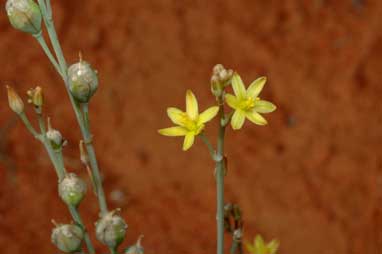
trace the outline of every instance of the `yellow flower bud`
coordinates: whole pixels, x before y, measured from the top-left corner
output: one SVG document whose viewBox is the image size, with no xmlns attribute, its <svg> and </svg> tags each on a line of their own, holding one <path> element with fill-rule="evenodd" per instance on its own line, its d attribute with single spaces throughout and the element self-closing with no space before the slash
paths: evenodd
<svg viewBox="0 0 382 254">
<path fill-rule="evenodd" d="M 15 113 L 20 114 L 24 112 L 24 104 L 22 100 L 15 90 L 11 87 L 10 86 L 6 86 L 7 89 L 9 106 Z"/>
</svg>

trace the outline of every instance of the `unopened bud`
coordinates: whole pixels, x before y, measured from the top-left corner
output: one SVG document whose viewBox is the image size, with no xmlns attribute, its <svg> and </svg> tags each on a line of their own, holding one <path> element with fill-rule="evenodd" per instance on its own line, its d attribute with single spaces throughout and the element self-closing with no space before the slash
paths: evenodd
<svg viewBox="0 0 382 254">
<path fill-rule="evenodd" d="M 55 227 L 52 232 L 51 239 L 52 243 L 56 245 L 58 249 L 64 252 L 69 253 L 77 251 L 80 249 L 82 240 L 84 236 L 83 230 L 78 226 L 77 225 L 69 224 L 65 224 L 63 225 L 56 225 L 56 229 Z"/>
<path fill-rule="evenodd" d="M 7 90 L 9 107 L 15 112 L 15 113 L 20 114 L 24 112 L 24 104 L 22 100 L 15 90 L 11 87 L 10 86 L 6 86 Z"/>
<path fill-rule="evenodd" d="M 117 211 L 112 211 L 102 217 L 96 224 L 96 236 L 99 241 L 111 248 L 116 248 L 124 239 L 128 225 L 125 222 L 122 217 L 117 214 Z"/>
<path fill-rule="evenodd" d="M 143 235 L 141 235 L 138 239 L 135 245 L 133 245 L 127 248 L 124 253 L 127 254 L 144 254 L 144 249 L 141 244 L 141 241 L 143 237 Z"/>
<path fill-rule="evenodd" d="M 85 195 L 87 190 L 85 182 L 75 174 L 73 173 L 68 173 L 64 178 L 59 184 L 59 194 L 61 198 L 65 203 L 69 205 L 78 206 L 80 202 L 81 202 Z"/>
<path fill-rule="evenodd" d="M 225 69 L 223 65 L 222 64 L 218 64 L 214 66 L 211 78 L 211 89 L 212 93 L 216 96 L 221 96 L 222 93 L 225 86 L 229 85 L 231 79 L 233 75 L 233 70 L 229 69 L 230 70 Z"/>
<path fill-rule="evenodd" d="M 80 59 L 80 61 L 70 66 L 68 70 L 69 82 L 69 89 L 73 97 L 79 102 L 83 103 L 87 103 L 96 91 L 98 87 L 98 80 L 97 71 L 93 70 L 90 64 Z"/>
<path fill-rule="evenodd" d="M 28 98 L 28 103 L 30 103 L 34 105 L 36 107 L 41 107 L 43 104 L 43 95 L 42 88 L 38 86 L 36 88 L 28 90 L 27 92 Z"/>
<path fill-rule="evenodd" d="M 42 17 L 40 9 L 38 5 L 35 1 L 31 0 L 8 0 L 6 3 L 6 9 L 9 20 L 13 27 L 24 32 L 29 33 L 35 35 L 39 34 L 41 31 L 41 25 Z"/>
</svg>

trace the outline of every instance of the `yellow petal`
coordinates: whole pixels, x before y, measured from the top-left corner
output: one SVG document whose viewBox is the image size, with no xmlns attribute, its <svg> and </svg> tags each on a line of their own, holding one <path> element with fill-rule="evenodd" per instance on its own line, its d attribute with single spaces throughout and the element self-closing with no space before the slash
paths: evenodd
<svg viewBox="0 0 382 254">
<path fill-rule="evenodd" d="M 186 151 L 187 150 L 193 145 L 195 137 L 193 133 L 189 132 L 189 134 L 188 132 L 184 139 L 183 147 L 183 151 Z"/>
<path fill-rule="evenodd" d="M 186 110 L 187 114 L 192 120 L 196 120 L 196 117 L 197 119 L 199 113 L 198 112 L 198 104 L 197 100 L 195 96 L 191 90 L 187 90 L 186 95 Z"/>
<path fill-rule="evenodd" d="M 250 252 L 252 254 L 258 254 L 256 252 L 256 248 L 251 244 L 247 242 L 246 241 L 245 245 L 249 253 Z"/>
<path fill-rule="evenodd" d="M 240 76 L 236 73 L 233 76 L 232 81 L 232 85 L 235 95 L 239 98 L 244 98 L 246 95 L 246 90 L 243 82 Z"/>
<path fill-rule="evenodd" d="M 276 106 L 272 103 L 264 100 L 260 100 L 255 102 L 254 110 L 259 113 L 270 113 L 276 110 Z"/>
<path fill-rule="evenodd" d="M 250 111 L 252 112 L 246 112 L 245 115 L 247 118 L 249 120 L 254 123 L 258 125 L 266 125 L 267 123 L 266 119 L 260 115 L 260 114 L 255 111 Z"/>
<path fill-rule="evenodd" d="M 199 115 L 198 123 L 201 124 L 205 123 L 209 121 L 214 118 L 217 114 L 219 110 L 219 108 L 218 106 L 214 106 L 212 107 L 211 107 L 206 110 Z"/>
<path fill-rule="evenodd" d="M 167 110 L 168 117 L 170 118 L 173 123 L 179 125 L 184 126 L 185 118 L 185 113 L 179 109 L 178 109 L 174 107 L 169 107 Z"/>
<path fill-rule="evenodd" d="M 238 108 L 239 104 L 239 99 L 236 97 L 230 94 L 226 94 L 225 96 L 225 100 L 230 107 L 234 109 Z"/>
<path fill-rule="evenodd" d="M 182 127 L 178 126 L 174 127 L 171 127 L 158 130 L 158 131 L 161 135 L 168 136 L 185 136 L 188 132 L 188 130 Z"/>
<path fill-rule="evenodd" d="M 261 235 L 256 235 L 255 240 L 255 247 L 258 249 L 262 249 L 266 246 L 265 245 L 264 241 Z"/>
<path fill-rule="evenodd" d="M 260 77 L 251 83 L 251 84 L 248 88 L 247 92 L 247 96 L 253 98 L 257 98 L 260 93 L 262 90 L 267 80 L 267 78 L 265 77 Z"/>
<path fill-rule="evenodd" d="M 233 115 L 231 121 L 231 125 L 234 130 L 238 130 L 241 129 L 244 123 L 245 119 L 245 113 L 241 110 L 236 110 Z"/>
</svg>

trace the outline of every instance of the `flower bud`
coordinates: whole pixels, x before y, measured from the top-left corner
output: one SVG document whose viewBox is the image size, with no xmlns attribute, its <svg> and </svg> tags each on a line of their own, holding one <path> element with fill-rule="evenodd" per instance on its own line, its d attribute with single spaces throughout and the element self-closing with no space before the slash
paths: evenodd
<svg viewBox="0 0 382 254">
<path fill-rule="evenodd" d="M 90 64 L 80 59 L 78 63 L 71 65 L 68 70 L 69 82 L 69 89 L 72 95 L 78 102 L 83 103 L 87 103 L 96 91 L 98 87 L 98 77 L 96 71 L 93 70 Z"/>
<path fill-rule="evenodd" d="M 144 254 L 144 249 L 141 244 L 141 241 L 143 237 L 143 235 L 141 235 L 138 239 L 135 245 L 133 245 L 127 248 L 124 253 L 127 254 Z"/>
<path fill-rule="evenodd" d="M 20 97 L 12 87 L 8 86 L 6 86 L 7 90 L 9 107 L 15 112 L 15 113 L 20 114 L 24 112 L 24 104 L 21 98 Z"/>
<path fill-rule="evenodd" d="M 124 239 L 126 233 L 127 225 L 121 216 L 117 215 L 117 211 L 112 211 L 102 217 L 96 224 L 96 236 L 99 241 L 111 248 L 116 248 Z"/>
<path fill-rule="evenodd" d="M 219 64 L 218 64 L 214 66 L 211 78 L 211 90 L 213 94 L 217 97 L 221 96 L 224 88 L 225 87 L 229 84 L 231 79 L 233 75 L 233 70 L 229 69 L 230 70 L 225 69 L 223 65 Z"/>
<path fill-rule="evenodd" d="M 80 249 L 82 240 L 84 236 L 83 230 L 78 226 L 76 225 L 70 224 L 67 224 L 63 225 L 57 225 L 53 230 L 51 235 L 51 239 L 52 243 L 56 245 L 58 249 L 64 252 L 68 253 L 77 251 Z"/>
<path fill-rule="evenodd" d="M 38 5 L 35 1 L 31 0 L 7 0 L 6 5 L 6 9 L 9 20 L 13 27 L 24 32 L 29 33 L 35 35 L 39 34 L 41 31 L 41 25 L 42 17 L 40 9 Z"/>
<path fill-rule="evenodd" d="M 36 107 L 41 107 L 43 104 L 43 97 L 42 88 L 38 86 L 37 87 L 33 89 L 29 89 L 27 92 L 28 98 L 28 103 L 30 103 L 34 105 Z"/>
<path fill-rule="evenodd" d="M 85 195 L 87 190 L 85 182 L 75 174 L 73 173 L 68 173 L 64 178 L 59 184 L 59 194 L 61 198 L 66 204 L 76 206 L 81 202 Z"/>
</svg>

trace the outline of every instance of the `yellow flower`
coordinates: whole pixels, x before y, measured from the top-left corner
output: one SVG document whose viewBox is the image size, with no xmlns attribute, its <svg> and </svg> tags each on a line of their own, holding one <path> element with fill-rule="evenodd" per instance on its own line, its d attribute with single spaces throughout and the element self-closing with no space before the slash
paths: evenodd
<svg viewBox="0 0 382 254">
<path fill-rule="evenodd" d="M 252 254 L 276 254 L 277 251 L 279 247 L 279 242 L 276 240 L 272 240 L 271 242 L 267 243 L 264 242 L 263 238 L 259 235 L 258 235 L 255 237 L 254 244 L 250 244 L 248 242 L 246 245 L 248 251 Z"/>
<path fill-rule="evenodd" d="M 209 121 L 215 117 L 219 110 L 219 106 L 214 106 L 209 108 L 200 114 L 199 115 L 198 104 L 196 97 L 189 89 L 186 94 L 186 112 L 184 112 L 179 109 L 174 107 L 170 107 L 167 109 L 167 113 L 172 122 L 178 126 L 168 128 L 160 129 L 159 132 L 161 135 L 170 136 L 185 136 L 183 146 L 183 150 L 186 151 L 193 145 L 195 137 L 201 133 L 205 126 L 205 123 Z"/>
<path fill-rule="evenodd" d="M 258 113 L 268 113 L 273 112 L 276 108 L 276 106 L 270 102 L 263 100 L 261 100 L 258 96 L 262 90 L 266 82 L 266 77 L 261 77 L 252 82 L 252 84 L 246 89 L 242 80 L 239 75 L 235 73 L 232 79 L 232 85 L 235 95 L 229 94 L 225 94 L 225 99 L 228 105 L 235 110 L 231 120 L 231 125 L 234 130 L 241 129 L 243 125 L 246 118 L 252 122 L 258 125 L 267 125 L 267 120 Z"/>
</svg>

